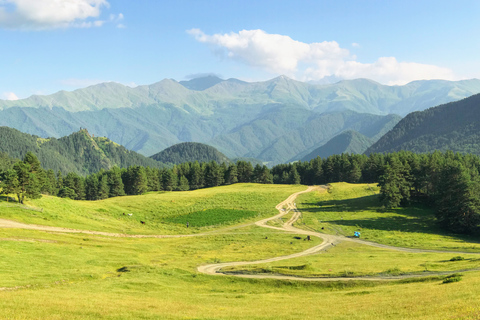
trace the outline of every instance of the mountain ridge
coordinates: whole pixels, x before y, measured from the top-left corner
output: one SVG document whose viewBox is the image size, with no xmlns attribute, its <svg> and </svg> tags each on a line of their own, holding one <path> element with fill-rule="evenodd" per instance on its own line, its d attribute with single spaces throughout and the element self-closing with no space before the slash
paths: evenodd
<svg viewBox="0 0 480 320">
<path fill-rule="evenodd" d="M 409 114 L 403 119 L 390 131 L 368 149 L 365 154 L 389 152 L 404 150 L 411 151 L 419 153 L 430 152 L 437 150 L 443 151 L 450 150 L 456 152 L 480 154 L 480 139 L 480 98 L 480 94 L 478 94 L 458 101 L 445 104 L 422 111 L 413 112 Z"/>
</svg>

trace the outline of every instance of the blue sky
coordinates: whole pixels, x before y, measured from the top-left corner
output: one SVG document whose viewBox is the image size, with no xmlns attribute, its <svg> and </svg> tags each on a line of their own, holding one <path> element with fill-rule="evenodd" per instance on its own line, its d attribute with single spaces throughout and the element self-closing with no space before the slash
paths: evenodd
<svg viewBox="0 0 480 320">
<path fill-rule="evenodd" d="M 166 78 L 184 80 L 196 75 L 213 73 L 225 78 L 237 78 L 249 81 L 266 80 L 282 74 L 301 81 L 320 81 L 326 78 L 342 79 L 369 78 L 385 84 L 395 85 L 421 79 L 440 79 L 455 80 L 480 77 L 480 1 L 428 1 L 370 1 L 336 0 L 298 1 L 174 0 L 0 0 L 0 99 L 25 98 L 33 94 L 50 94 L 60 90 L 72 90 L 105 81 L 116 81 L 130 86 L 153 83 Z"/>
</svg>

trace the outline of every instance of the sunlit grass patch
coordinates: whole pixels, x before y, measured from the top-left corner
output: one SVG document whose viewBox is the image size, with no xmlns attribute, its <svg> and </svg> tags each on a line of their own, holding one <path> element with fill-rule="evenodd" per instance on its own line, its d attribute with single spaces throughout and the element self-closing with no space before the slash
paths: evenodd
<svg viewBox="0 0 480 320">
<path fill-rule="evenodd" d="M 243 210 L 227 209 L 218 208 L 216 209 L 207 209 L 183 215 L 165 218 L 164 221 L 183 225 L 187 225 L 190 227 L 198 227 L 213 226 L 225 224 L 229 224 L 243 220 L 253 217 L 258 216 L 258 213 L 254 211 Z"/>
</svg>

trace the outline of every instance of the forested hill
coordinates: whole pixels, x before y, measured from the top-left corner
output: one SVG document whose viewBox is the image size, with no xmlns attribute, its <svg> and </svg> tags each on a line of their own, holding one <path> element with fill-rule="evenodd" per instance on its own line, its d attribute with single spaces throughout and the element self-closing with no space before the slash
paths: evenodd
<svg viewBox="0 0 480 320">
<path fill-rule="evenodd" d="M 480 94 L 478 94 L 459 101 L 446 104 L 419 112 L 414 112 L 408 115 L 403 119 L 388 133 L 366 151 L 367 154 L 378 152 L 392 152 L 402 150 L 406 150 L 419 153 L 430 152 L 436 150 L 446 151 L 451 150 L 455 152 L 480 154 Z"/>
<path fill-rule="evenodd" d="M 209 162 L 213 160 L 220 164 L 223 163 L 228 163 L 231 161 L 225 155 L 213 147 L 209 146 L 205 144 L 193 142 L 186 142 L 174 145 L 150 157 L 155 160 L 163 163 L 167 163 L 178 164 L 186 162 Z"/>
<path fill-rule="evenodd" d="M 37 136 L 24 133 L 8 127 L 0 127 L 0 152 L 7 153 L 10 157 L 22 159 L 28 151 L 35 153 L 41 162 L 44 169 L 53 169 L 56 173 L 59 169 L 63 172 L 73 172 L 83 175 L 97 172 L 102 169 L 107 170 L 114 166 L 123 167 L 134 165 L 148 166 L 157 168 L 164 167 L 164 164 L 136 153 L 103 137 L 92 137 L 85 128 L 68 136 L 59 139 L 53 138 L 44 139 Z"/>
<path fill-rule="evenodd" d="M 314 158 L 318 156 L 322 158 L 326 158 L 332 155 L 345 153 L 362 154 L 369 147 L 373 144 L 373 140 L 357 132 L 352 130 L 348 130 L 336 136 L 330 140 L 324 145 L 316 149 L 301 159 L 301 161 L 309 161 Z"/>
</svg>

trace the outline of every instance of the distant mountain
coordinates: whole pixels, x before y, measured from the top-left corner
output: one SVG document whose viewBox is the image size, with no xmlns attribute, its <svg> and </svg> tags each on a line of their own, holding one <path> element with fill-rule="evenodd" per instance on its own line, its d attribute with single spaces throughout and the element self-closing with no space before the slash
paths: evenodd
<svg viewBox="0 0 480 320">
<path fill-rule="evenodd" d="M 178 144 L 174 145 L 150 157 L 155 160 L 160 162 L 167 163 L 178 164 L 186 162 L 206 162 L 215 161 L 220 164 L 223 163 L 229 163 L 230 161 L 226 156 L 213 147 L 209 146 L 205 144 L 192 142 L 185 142 Z"/>
<path fill-rule="evenodd" d="M 59 170 L 63 172 L 74 172 L 83 175 L 97 172 L 101 169 L 107 170 L 114 166 L 125 167 L 136 165 L 155 167 L 165 167 L 164 164 L 136 153 L 103 137 L 92 137 L 85 128 L 68 136 L 59 139 L 53 138 L 44 139 L 37 136 L 23 133 L 15 129 L 4 127 L 0 127 L 0 152 L 6 153 L 11 157 L 22 159 L 28 151 L 35 153 L 41 162 L 44 169 L 53 169 L 55 172 Z"/>
<path fill-rule="evenodd" d="M 130 149 L 145 155 L 150 155 L 178 143 L 195 141 L 214 146 L 229 157 L 252 157 L 271 164 L 284 162 L 297 155 L 301 158 L 343 131 L 355 130 L 371 138 L 392 128 L 398 118 L 393 118 L 387 114 L 403 115 L 415 110 L 422 110 L 440 104 L 460 99 L 480 92 L 480 80 L 448 81 L 416 81 L 403 86 L 385 86 L 366 79 L 359 79 L 322 85 L 299 82 L 283 76 L 267 81 L 250 83 L 234 79 L 223 80 L 213 76 L 180 82 L 170 79 L 166 79 L 156 83 L 132 88 L 114 82 L 100 84 L 71 92 L 62 91 L 48 96 L 33 96 L 27 99 L 12 101 L 0 101 L 0 124 L 42 137 L 62 137 L 77 131 L 81 127 L 98 136 L 104 136 Z M 375 121 L 364 114 L 376 115 Z"/>
<path fill-rule="evenodd" d="M 362 154 L 373 144 L 373 140 L 364 135 L 352 130 L 348 130 L 336 136 L 330 140 L 322 146 L 316 149 L 301 159 L 301 161 L 309 161 L 317 157 L 326 158 L 332 155 L 337 154 L 347 153 Z"/>
<path fill-rule="evenodd" d="M 195 78 L 188 81 L 180 81 L 179 83 L 185 87 L 191 90 L 202 91 L 207 89 L 225 80 L 223 80 L 215 76 L 211 75 L 205 77 Z"/>
<path fill-rule="evenodd" d="M 459 101 L 446 104 L 423 111 L 419 112 L 414 112 L 408 115 L 403 119 L 388 133 L 366 151 L 367 154 L 378 152 L 390 152 L 402 150 L 406 150 L 420 153 L 438 150 L 444 151 L 451 150 L 455 152 L 480 154 L 480 93 L 473 96 Z"/>
</svg>

